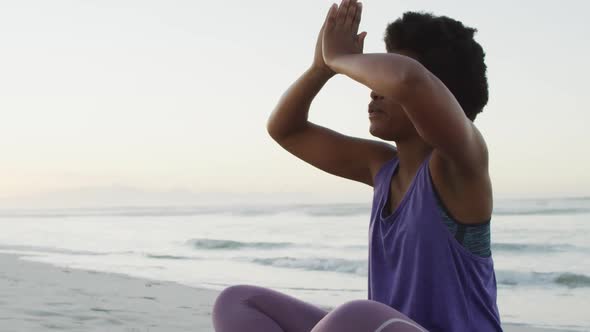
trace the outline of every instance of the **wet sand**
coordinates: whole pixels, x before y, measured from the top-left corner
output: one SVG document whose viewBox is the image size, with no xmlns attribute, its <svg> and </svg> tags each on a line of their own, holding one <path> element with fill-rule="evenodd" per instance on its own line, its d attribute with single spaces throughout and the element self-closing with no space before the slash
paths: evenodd
<svg viewBox="0 0 590 332">
<path fill-rule="evenodd" d="M 175 283 L 136 278 L 123 275 L 90 271 L 69 269 L 36 262 L 25 261 L 14 255 L 0 254 L 0 332 L 25 331 L 101 331 L 149 332 L 162 331 L 193 331 L 214 332 L 211 317 L 211 309 L 219 291 L 189 287 Z M 565 332 L 561 331 L 506 324 L 504 327 L 506 332 Z"/>
</svg>

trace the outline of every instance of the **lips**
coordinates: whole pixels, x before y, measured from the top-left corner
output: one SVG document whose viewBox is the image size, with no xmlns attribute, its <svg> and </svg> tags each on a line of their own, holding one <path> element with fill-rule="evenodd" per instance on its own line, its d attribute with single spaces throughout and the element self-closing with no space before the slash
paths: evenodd
<svg viewBox="0 0 590 332">
<path fill-rule="evenodd" d="M 376 103 L 372 102 L 371 101 L 368 105 L 368 111 L 369 113 L 376 112 L 380 111 L 380 109 L 378 109 Z"/>
<path fill-rule="evenodd" d="M 369 106 L 368 110 L 369 118 L 370 118 L 381 115 L 384 112 L 380 110 L 373 107 Z"/>
</svg>

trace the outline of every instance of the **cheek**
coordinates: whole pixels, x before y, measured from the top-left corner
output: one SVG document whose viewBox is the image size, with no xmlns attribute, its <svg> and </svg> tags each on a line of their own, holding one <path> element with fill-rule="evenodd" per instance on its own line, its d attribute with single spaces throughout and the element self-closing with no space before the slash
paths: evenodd
<svg viewBox="0 0 590 332">
<path fill-rule="evenodd" d="M 394 103 L 396 104 L 390 105 L 391 110 L 399 113 L 405 113 L 404 109 L 401 104 L 400 104 Z"/>
<path fill-rule="evenodd" d="M 390 134 L 396 136 L 402 133 L 406 133 L 413 130 L 413 125 L 409 118 L 401 106 L 391 107 L 385 110 L 386 115 L 378 121 L 374 121 L 371 126 L 372 131 L 381 135 L 389 136 Z"/>
<path fill-rule="evenodd" d="M 387 108 L 386 112 L 388 115 L 389 120 L 399 124 L 405 124 L 409 119 L 406 114 L 402 107 L 396 104 L 395 106 L 391 106 Z"/>
</svg>

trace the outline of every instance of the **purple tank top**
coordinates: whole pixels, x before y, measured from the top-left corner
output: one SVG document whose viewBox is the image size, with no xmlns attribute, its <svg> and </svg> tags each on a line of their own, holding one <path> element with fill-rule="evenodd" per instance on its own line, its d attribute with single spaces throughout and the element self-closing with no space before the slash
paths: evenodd
<svg viewBox="0 0 590 332">
<path fill-rule="evenodd" d="M 496 302 L 496 280 L 492 257 L 481 257 L 473 254 L 463 247 L 451 234 L 444 223 L 436 202 L 436 198 L 431 180 L 429 166 L 430 154 L 420 167 L 407 192 L 399 204 L 398 208 L 389 215 L 384 209 L 389 198 L 391 179 L 399 163 L 397 156 L 385 163 L 376 175 L 369 234 L 368 299 L 383 303 L 403 313 L 431 332 L 493 332 L 502 331 L 499 313 Z"/>
</svg>

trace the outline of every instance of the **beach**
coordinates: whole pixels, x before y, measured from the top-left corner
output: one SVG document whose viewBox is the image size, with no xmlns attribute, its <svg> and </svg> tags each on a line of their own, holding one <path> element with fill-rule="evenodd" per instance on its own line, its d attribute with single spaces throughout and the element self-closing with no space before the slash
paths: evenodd
<svg viewBox="0 0 590 332">
<path fill-rule="evenodd" d="M 214 332 L 211 317 L 212 306 L 219 291 L 186 286 L 179 283 L 132 277 L 121 274 L 100 272 L 54 266 L 49 264 L 27 261 L 16 255 L 0 253 L 0 332 L 30 331 L 124 331 L 128 332 L 183 331 L 193 331 Z M 506 332 L 562 332 L 566 330 L 553 330 L 508 324 L 504 326 Z"/>
</svg>

